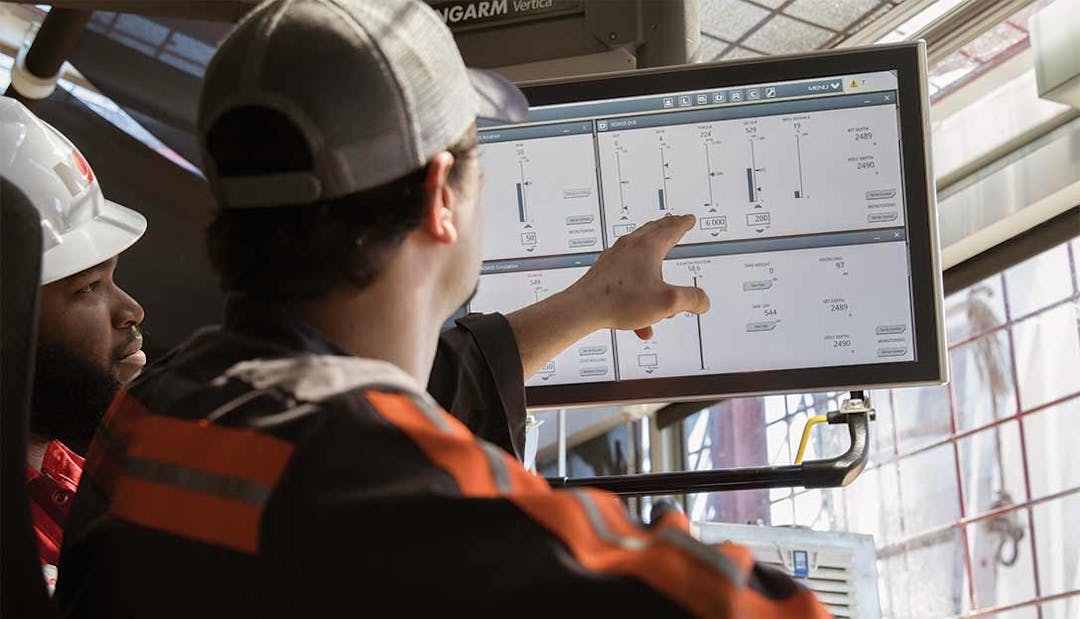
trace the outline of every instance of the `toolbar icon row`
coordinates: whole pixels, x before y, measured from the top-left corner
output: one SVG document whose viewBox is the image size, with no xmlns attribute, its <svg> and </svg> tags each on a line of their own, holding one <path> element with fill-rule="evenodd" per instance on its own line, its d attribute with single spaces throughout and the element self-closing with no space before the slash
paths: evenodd
<svg viewBox="0 0 1080 619">
<path fill-rule="evenodd" d="M 662 107 L 666 109 L 690 107 L 713 104 L 740 103 L 746 101 L 753 101 L 776 98 L 778 94 L 776 87 L 751 87 L 753 88 L 717 90 L 710 93 L 698 93 L 662 98 Z"/>
</svg>

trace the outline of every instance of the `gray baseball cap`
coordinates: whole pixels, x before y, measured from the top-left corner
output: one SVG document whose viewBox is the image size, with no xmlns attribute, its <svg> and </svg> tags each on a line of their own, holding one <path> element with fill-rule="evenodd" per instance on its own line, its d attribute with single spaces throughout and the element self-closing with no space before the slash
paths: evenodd
<svg viewBox="0 0 1080 619">
<path fill-rule="evenodd" d="M 205 76 L 198 119 L 201 150 L 210 182 L 222 208 L 238 208 L 298 205 L 336 198 L 384 184 L 414 171 L 461 138 L 477 117 L 517 123 L 526 117 L 529 108 L 521 91 L 496 73 L 466 68 L 448 28 L 430 7 L 415 0 L 271 0 L 254 9 L 223 42 L 211 62 Z M 312 154 L 312 169 L 247 175 L 220 175 L 207 147 L 207 134 L 227 111 L 252 107 L 270 108 L 288 119 L 302 134 Z"/>
</svg>

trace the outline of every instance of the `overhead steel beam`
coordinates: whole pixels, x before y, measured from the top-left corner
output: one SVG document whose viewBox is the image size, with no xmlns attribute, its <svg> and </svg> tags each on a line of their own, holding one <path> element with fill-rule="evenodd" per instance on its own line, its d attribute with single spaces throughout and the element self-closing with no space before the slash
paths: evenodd
<svg viewBox="0 0 1080 619">
<path fill-rule="evenodd" d="M 946 57 L 989 30 L 1035 0 L 968 0 L 959 4 L 921 28 L 907 36 L 908 40 L 923 40 L 927 41 L 928 61 L 932 64 Z M 838 44 L 838 48 L 873 44 L 935 4 L 935 0 L 907 0 L 882 17 Z"/>
<path fill-rule="evenodd" d="M 1075 238 L 1080 230 L 1080 203 L 1054 217 L 1003 242 L 988 249 L 965 261 L 958 264 L 944 272 L 943 288 L 946 295 L 962 290 L 1054 247 Z"/>
<path fill-rule="evenodd" d="M 842 48 L 870 45 L 884 37 L 935 3 L 938 0 L 904 0 L 880 18 L 876 19 L 849 37 L 839 42 L 835 47 Z"/>
<path fill-rule="evenodd" d="M 968 0 L 959 4 L 941 16 L 933 20 L 922 28 L 908 35 L 907 40 L 925 40 L 927 44 L 928 63 L 932 65 L 956 51 L 979 36 L 985 33 L 1034 0 Z M 850 47 L 873 44 L 935 4 L 935 0 L 906 0 L 888 13 L 839 43 L 836 47 Z"/>
<path fill-rule="evenodd" d="M 1019 10 L 1032 3 L 1034 0 L 971 0 L 956 7 L 941 17 L 910 36 L 910 40 L 925 40 L 927 44 L 927 59 L 929 65 L 933 65 L 993 28 Z"/>
<path fill-rule="evenodd" d="M 219 21 L 236 21 L 258 4 L 260 0 L 56 0 L 48 3 L 55 9 L 71 9 L 85 11 L 103 10 L 154 16 L 162 16 Z M 13 0 L 17 3 L 26 4 L 42 4 L 29 0 Z"/>
</svg>

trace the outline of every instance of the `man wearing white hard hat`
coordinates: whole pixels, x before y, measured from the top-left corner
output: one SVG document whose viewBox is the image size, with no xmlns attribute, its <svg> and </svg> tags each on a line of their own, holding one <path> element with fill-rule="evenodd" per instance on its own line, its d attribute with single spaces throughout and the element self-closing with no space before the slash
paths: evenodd
<svg viewBox="0 0 1080 619">
<path fill-rule="evenodd" d="M 755 563 L 749 550 L 730 544 L 710 548 L 691 537 L 687 519 L 673 510 L 657 515 L 647 527 L 629 517 L 616 496 L 589 488 L 559 492 L 442 409 L 424 388 L 431 378 L 441 325 L 476 289 L 483 239 L 482 177 L 476 149 L 476 118 L 520 121 L 528 108 L 521 92 L 495 74 L 467 71 L 447 27 L 429 6 L 415 0 L 272 0 L 256 7 L 224 40 L 207 69 L 200 100 L 199 129 L 207 176 L 220 208 L 207 233 L 211 260 L 235 300 L 221 329 L 200 331 L 120 392 L 102 425 L 72 511 L 57 596 L 68 617 L 226 618 L 245 617 L 563 617 L 589 612 L 640 617 L 827 617 L 824 606 L 789 576 Z M 543 302 L 555 317 L 534 324 L 571 333 L 570 342 L 600 328 L 642 330 L 674 313 L 709 309 L 704 292 L 663 282 L 661 258 L 694 223 L 693 217 L 667 217 L 642 227 L 608 250 L 575 285 Z M 514 331 L 519 345 L 532 337 L 528 328 Z M 505 363 L 529 365 L 526 353 Z"/>
<path fill-rule="evenodd" d="M 113 278 L 119 254 L 136 242 L 147 228 L 144 216 L 105 199 L 91 167 L 72 143 L 13 99 L 0 96 L 0 174 L 21 190 L 40 213 L 43 245 L 38 344 L 32 398 L 27 473 L 32 517 L 47 581 L 53 586 L 66 515 L 82 471 L 85 451 L 103 413 L 120 386 L 134 378 L 146 363 L 139 326 L 144 316 L 141 306 L 118 286 Z"/>
</svg>

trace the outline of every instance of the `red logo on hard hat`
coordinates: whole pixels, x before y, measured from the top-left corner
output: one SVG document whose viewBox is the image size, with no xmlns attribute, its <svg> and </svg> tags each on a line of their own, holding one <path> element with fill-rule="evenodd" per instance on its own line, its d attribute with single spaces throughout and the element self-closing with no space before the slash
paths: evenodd
<svg viewBox="0 0 1080 619">
<path fill-rule="evenodd" d="M 80 175 L 89 182 L 92 183 L 94 179 L 93 173 L 88 163 L 78 150 L 72 150 L 72 157 L 75 163 L 76 168 Z"/>
</svg>

